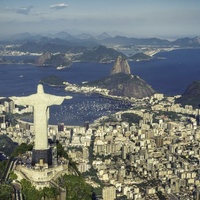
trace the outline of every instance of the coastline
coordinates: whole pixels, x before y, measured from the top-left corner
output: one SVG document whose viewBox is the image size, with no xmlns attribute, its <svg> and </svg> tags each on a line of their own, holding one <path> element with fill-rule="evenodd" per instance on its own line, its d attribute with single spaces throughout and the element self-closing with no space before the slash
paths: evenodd
<svg viewBox="0 0 200 200">
<path fill-rule="evenodd" d="M 146 55 L 152 56 L 152 57 L 157 54 L 161 52 L 167 52 L 179 50 L 195 49 L 200 49 L 200 47 L 171 47 L 167 48 L 161 48 L 151 52 L 148 54 Z"/>
<path fill-rule="evenodd" d="M 26 77 L 24 74 L 24 79 L 16 79 L 17 83 L 22 82 L 22 83 L 20 90 L 19 89 L 19 87 L 15 84 L 16 85 L 16 89 L 15 86 L 13 87 L 13 84 L 9 84 L 11 85 L 11 90 L 12 88 L 11 92 L 7 93 L 9 92 L 4 92 L 6 87 L 2 87 L 2 93 L 1 93 L 4 98 L 4 96 L 8 94 L 6 93 L 10 94 L 7 96 L 16 95 L 16 96 L 21 94 L 16 93 L 18 94 L 13 93 L 13 92 L 23 90 L 21 91 L 24 92 L 24 90 L 27 90 L 27 88 L 24 89 L 22 88 L 26 86 L 27 87 L 27 82 Z M 151 61 L 148 61 L 144 63 L 143 62 L 139 63 L 140 64 L 133 62 L 132 65 L 134 68 L 136 64 L 137 65 L 139 66 L 136 66 L 138 70 L 138 72 L 141 68 L 141 65 L 144 69 L 145 67 L 145 74 L 146 72 L 146 71 L 151 70 L 151 68 L 149 69 L 150 68 L 146 67 L 150 65 L 147 63 L 151 63 Z M 79 95 L 81 96 L 77 95 L 74 95 L 75 100 L 75 104 L 76 102 L 78 106 L 79 105 L 79 101 L 77 100 L 78 98 L 84 101 L 84 98 L 79 98 L 83 96 Z M 99 98 L 104 97 L 104 98 L 108 98 L 115 99 L 115 98 L 107 96 L 106 95 L 98 94 L 97 96 L 98 99 L 98 96 L 99 95 L 101 96 Z M 47 71 L 45 68 L 44 72 L 51 71 L 54 73 L 58 71 L 59 70 L 56 70 L 52 68 L 51 69 L 47 69 Z M 173 96 L 173 94 L 181 94 L 181 92 L 175 92 L 171 94 L 169 94 L 169 96 Z M 15 78 L 13 75 L 12 79 L 12 83 L 15 83 L 14 81 L 15 81 L 14 78 Z M 91 80 L 88 77 L 86 78 L 85 79 L 84 77 L 84 82 L 86 80 Z M 187 48 L 182 48 L 176 49 L 178 48 L 174 49 L 173 50 L 186 49 Z M 186 66 L 184 69 L 186 69 L 191 70 L 191 69 Z M 66 124 L 72 124 L 74 123 L 71 123 L 72 119 L 71 121 L 70 119 L 70 123 L 66 122 Z M 92 68 L 88 68 L 89 70 L 95 67 L 95 65 L 93 66 L 90 67 Z M 74 113 L 72 114 L 74 114 L 75 111 L 73 110 L 69 111 Z M 158 63 L 156 62 L 157 63 L 153 63 L 152 66 L 153 66 Z M 162 88 L 166 86 L 163 86 L 165 83 L 163 80 L 164 84 L 163 83 Z M 187 51 L 186 50 L 186 54 L 187 56 L 187 52 L 189 52 L 191 51 Z M 4 67 L 7 71 L 7 67 L 5 66 Z M 74 71 L 72 71 L 77 73 L 78 70 Z M 83 77 L 81 80 L 80 78 L 80 82 L 82 82 L 83 80 L 82 81 Z M 51 89 L 51 93 L 52 91 L 54 94 L 54 88 L 53 91 Z M 15 68 L 17 69 L 18 67 L 17 65 Z M 7 79 L 5 80 L 10 80 L 5 76 Z M 65 70 L 67 76 L 67 69 L 66 71 Z M 57 89 L 55 89 L 56 90 L 55 92 L 57 93 Z M 64 74 L 64 72 L 60 72 L 63 74 Z M 89 97 L 87 99 L 91 98 L 90 97 L 90 94 Z M 54 123 L 52 124 L 54 124 L 58 123 L 56 122 Z M 190 48 L 191 49 L 193 49 L 195 49 L 194 48 Z M 196 49 L 200 49 L 199 48 L 195 48 Z M 69 81 L 72 79 L 68 79 Z M 179 88 L 180 88 L 179 84 L 178 87 Z M 161 92 L 162 94 L 162 90 L 160 90 Z M 175 88 L 174 86 L 171 87 Z M 59 89 L 62 90 L 63 92 L 63 89 Z M 199 51 L 200 50 L 196 51 L 199 52 Z M 12 68 L 13 70 L 14 68 L 14 67 Z M 30 68 L 33 69 L 33 67 Z M 182 82 L 181 85 L 183 85 Z M 28 86 L 31 87 L 31 86 L 32 85 Z M 88 96 L 87 93 L 86 96 Z M 79 121 L 79 120 L 80 119 L 76 120 Z M 82 120 L 81 118 L 80 122 Z M 166 55 L 168 54 L 167 52 Z M 164 58 L 164 53 L 163 56 Z M 30 70 L 25 70 L 28 71 Z M 92 92 L 91 95 L 92 97 Z M 191 53 L 192 52 L 193 52 L 192 50 Z M 198 58 L 197 60 L 199 60 Z M 78 69 L 80 69 L 79 67 Z M 40 69 L 39 71 L 41 71 Z M 19 73 L 21 73 L 20 71 Z M 190 77 L 192 77 L 191 75 Z M 196 77 L 195 75 L 194 77 Z M 3 86 L 3 84 L 1 85 Z M 121 100 L 120 98 L 119 100 Z M 71 117 L 70 115 L 69 117 Z M 187 49 L 190 49 L 188 48 Z M 159 58 L 159 55 L 158 56 Z M 179 68 L 180 70 L 180 67 Z M 160 87 L 161 89 L 161 86 Z M 31 88 L 30 89 L 31 91 Z M 82 115 L 81 116 L 82 118 Z M 62 121 L 62 118 L 61 119 Z"/>
<path fill-rule="evenodd" d="M 168 52 L 176 50 L 187 49 L 200 49 L 200 47 L 185 47 L 174 46 L 170 47 L 158 47 L 156 48 L 152 47 L 151 49 L 141 52 L 147 55 L 152 57 L 152 58 L 157 54 L 161 52 Z M 61 70 L 69 68 L 74 64 L 72 63 L 111 63 L 115 60 L 112 60 L 108 62 L 91 61 L 87 61 L 73 60 L 71 64 L 68 66 L 54 66 L 57 70 Z M 25 63 L 21 62 L 22 60 L 18 62 L 17 61 L 11 62 L 10 63 L 8 59 L 8 61 L 2 62 L 1 61 L 0 65 L 11 64 L 22 64 L 32 65 L 38 67 L 47 67 L 52 65 L 38 65 L 34 63 Z M 40 55 L 39 54 L 35 55 L 36 54 L 30 55 L 32 54 L 14 54 L 16 55 L 10 54 L 0 54 L 0 58 L 9 57 L 21 57 L 28 56 L 32 57 Z M 147 59 L 147 61 L 150 60 L 152 59 Z M 162 58 L 157 58 L 160 59 L 164 59 Z M 142 59 L 141 61 L 143 61 Z"/>
</svg>

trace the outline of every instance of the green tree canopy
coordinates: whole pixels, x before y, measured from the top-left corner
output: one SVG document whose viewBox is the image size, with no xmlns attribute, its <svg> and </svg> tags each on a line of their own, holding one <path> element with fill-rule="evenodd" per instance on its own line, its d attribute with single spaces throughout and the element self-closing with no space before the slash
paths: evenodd
<svg viewBox="0 0 200 200">
<path fill-rule="evenodd" d="M 139 121 L 143 118 L 138 115 L 133 113 L 124 113 L 124 115 L 123 113 L 121 117 L 123 121 L 125 121 L 129 123 L 134 123 L 138 124 L 139 122 Z"/>
<path fill-rule="evenodd" d="M 66 200 L 87 200 L 92 199 L 92 187 L 88 184 L 85 181 L 82 177 L 73 175 L 67 175 L 65 174 L 62 178 L 62 183 L 61 183 L 66 190 Z"/>
<path fill-rule="evenodd" d="M 51 200 L 49 199 L 54 200 L 56 200 L 59 193 L 58 194 L 58 189 L 53 187 L 45 187 L 41 190 L 37 190 L 34 186 L 32 186 L 30 182 L 24 179 L 22 179 L 21 182 L 22 189 L 22 193 L 23 195 L 25 200 L 39 200 L 44 199 Z"/>
<path fill-rule="evenodd" d="M 27 151 L 31 151 L 33 148 L 33 144 L 29 144 L 23 143 L 21 145 L 17 146 L 14 150 L 11 155 L 11 157 L 15 157 L 21 154 L 27 153 L 25 152 Z"/>
<path fill-rule="evenodd" d="M 0 199 L 3 200 L 11 200 L 12 198 L 12 194 L 14 191 L 13 192 L 13 187 L 11 185 L 5 184 L 0 184 Z"/>
</svg>

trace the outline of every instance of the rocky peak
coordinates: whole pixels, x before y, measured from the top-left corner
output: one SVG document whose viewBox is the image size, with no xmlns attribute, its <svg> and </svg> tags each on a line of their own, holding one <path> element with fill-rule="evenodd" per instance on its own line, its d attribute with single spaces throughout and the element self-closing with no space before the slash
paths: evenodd
<svg viewBox="0 0 200 200">
<path fill-rule="evenodd" d="M 51 53 L 46 52 L 44 53 L 36 60 L 36 64 L 38 65 L 42 65 L 46 62 L 45 61 L 51 58 Z"/>
<path fill-rule="evenodd" d="M 115 61 L 114 65 L 111 71 L 111 75 L 119 73 L 131 74 L 130 67 L 126 59 L 125 59 L 120 56 L 119 55 Z"/>
<path fill-rule="evenodd" d="M 194 43 L 195 42 L 198 44 L 200 44 L 200 37 L 195 37 L 194 39 Z"/>
</svg>

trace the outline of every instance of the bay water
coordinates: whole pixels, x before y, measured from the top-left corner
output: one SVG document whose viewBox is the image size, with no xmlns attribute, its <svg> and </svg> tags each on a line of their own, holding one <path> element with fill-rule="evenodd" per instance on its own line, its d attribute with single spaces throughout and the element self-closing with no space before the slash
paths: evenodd
<svg viewBox="0 0 200 200">
<path fill-rule="evenodd" d="M 170 96 L 183 93 L 189 84 L 196 80 L 200 80 L 200 49 L 180 49 L 167 52 L 161 52 L 155 55 L 153 59 L 148 61 L 134 62 L 129 62 L 132 74 L 140 76 L 143 79 L 149 84 L 158 92 Z M 103 78 L 109 76 L 113 63 L 81 63 L 75 62 L 71 67 L 63 70 L 58 70 L 53 67 L 41 67 L 25 64 L 0 64 L 0 97 L 19 96 L 25 96 L 36 92 L 37 86 L 40 80 L 51 75 L 55 75 L 71 83 L 79 84 L 86 81 L 91 81 Z M 61 106 L 51 106 L 50 124 L 55 124 L 63 122 L 67 125 L 83 125 L 85 121 L 91 122 L 95 119 L 104 115 L 108 115 L 114 112 L 120 111 L 130 107 L 130 104 L 112 99 L 108 99 L 95 94 L 89 95 L 78 94 L 66 92 L 63 88 L 52 87 L 44 85 L 44 88 L 46 93 L 65 96 L 70 94 L 73 98 L 70 100 L 65 100 Z"/>
</svg>

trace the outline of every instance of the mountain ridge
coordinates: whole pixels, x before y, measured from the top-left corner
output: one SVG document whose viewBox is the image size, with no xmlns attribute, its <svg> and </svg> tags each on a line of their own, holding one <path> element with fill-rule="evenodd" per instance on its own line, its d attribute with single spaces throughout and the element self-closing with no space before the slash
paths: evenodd
<svg viewBox="0 0 200 200">
<path fill-rule="evenodd" d="M 64 31 L 63 31 L 53 34 L 36 34 L 34 35 L 27 32 L 26 33 L 16 34 L 11 37 L 8 37 L 7 41 L 19 42 L 30 41 L 35 41 L 44 37 L 47 37 L 51 39 L 59 38 L 65 41 L 71 42 L 77 45 L 83 44 L 85 45 L 88 43 L 92 44 L 107 45 L 153 45 L 168 46 L 177 45 L 181 47 L 200 47 L 200 37 L 198 36 L 191 38 L 190 37 L 180 38 L 170 41 L 166 39 L 160 39 L 155 37 L 149 38 L 144 38 L 128 37 L 119 35 L 115 36 L 112 37 L 112 36 L 105 32 L 102 33 L 98 35 L 86 34 L 83 33 L 78 35 L 73 35 L 68 33 Z"/>
<path fill-rule="evenodd" d="M 125 58 L 127 57 L 124 54 L 117 51 L 111 48 L 108 48 L 104 46 L 100 45 L 98 46 L 93 48 L 88 50 L 89 51 L 82 52 L 84 53 L 75 59 L 77 59 L 83 62 L 97 62 L 104 63 L 111 62 L 117 58 L 119 56 L 121 56 Z"/>
</svg>

